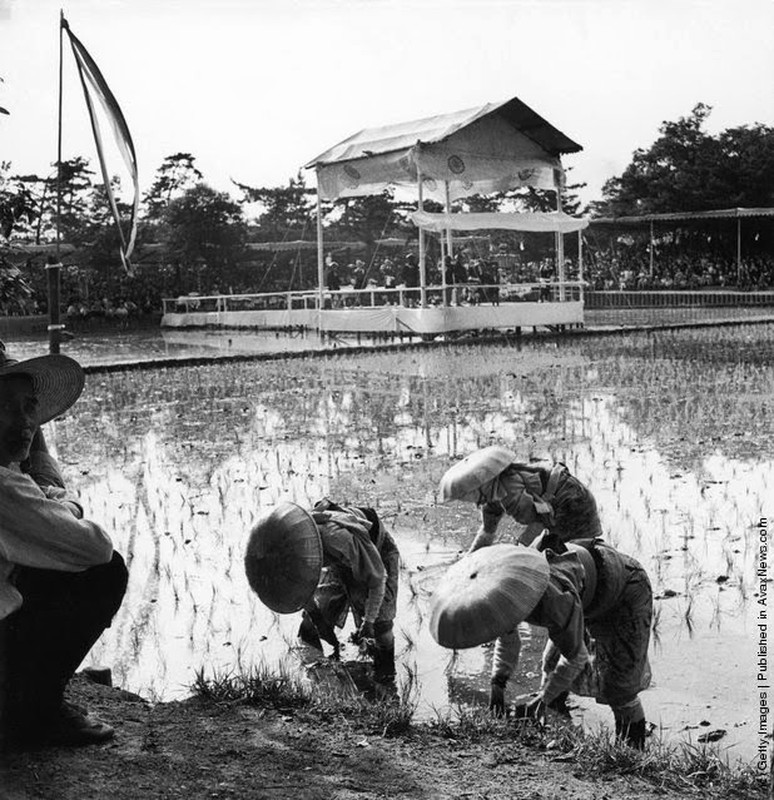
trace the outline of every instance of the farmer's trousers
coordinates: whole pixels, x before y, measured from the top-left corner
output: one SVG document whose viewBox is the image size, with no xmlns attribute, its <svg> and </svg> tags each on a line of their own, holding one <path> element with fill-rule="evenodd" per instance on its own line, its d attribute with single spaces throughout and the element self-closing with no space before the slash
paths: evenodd
<svg viewBox="0 0 774 800">
<path fill-rule="evenodd" d="M 13 581 L 23 597 L 23 606 L 0 622 L 0 740 L 46 721 L 60 706 L 67 683 L 103 631 L 109 626 L 122 601 L 126 589 L 128 574 L 122 557 L 115 552 L 110 562 L 76 573 L 25 567 L 18 567 Z"/>
</svg>

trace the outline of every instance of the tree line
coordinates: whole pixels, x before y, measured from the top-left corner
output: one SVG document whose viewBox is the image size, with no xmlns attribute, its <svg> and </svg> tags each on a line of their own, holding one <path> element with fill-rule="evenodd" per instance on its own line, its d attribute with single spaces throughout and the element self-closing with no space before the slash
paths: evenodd
<svg viewBox="0 0 774 800">
<path fill-rule="evenodd" d="M 212 189 L 197 166 L 194 154 L 179 151 L 164 158 L 142 200 L 136 251 L 138 255 L 135 277 L 123 276 L 118 255 L 119 236 L 112 221 L 104 184 L 96 181 L 88 159 L 78 156 L 62 163 L 57 193 L 57 164 L 48 175 L 15 174 L 9 161 L 0 163 L 0 246 L 6 295 L 17 293 L 26 281 L 37 294 L 42 276 L 12 269 L 2 245 L 12 243 L 41 244 L 55 240 L 58 220 L 60 239 L 74 248 L 71 293 L 82 293 L 85 275 L 93 292 L 147 294 L 154 298 L 194 291 L 265 291 L 309 287 L 316 282 L 315 253 L 260 249 L 259 244 L 315 239 L 316 190 L 299 174 L 280 187 L 257 187 L 234 181 L 232 193 Z M 584 184 L 569 184 L 562 197 L 565 212 L 607 217 L 739 207 L 774 207 L 774 129 L 761 124 L 740 126 L 712 135 L 705 130 L 712 108 L 699 102 L 687 116 L 661 124 L 658 139 L 647 149 L 638 149 L 621 175 L 610 178 L 603 186 L 602 197 L 582 209 L 577 193 Z M 359 243 L 358 257 L 367 261 L 375 255 L 380 240 L 391 239 L 412 247 L 418 233 L 407 217 L 414 205 L 399 202 L 390 191 L 380 195 L 322 204 L 326 241 Z M 485 197 L 473 196 L 456 202 L 453 211 L 544 211 L 556 209 L 555 192 L 527 189 Z M 538 259 L 551 254 L 552 242 L 511 232 L 492 235 L 494 245 L 504 243 Z M 426 211 L 441 211 L 441 206 L 426 201 Z M 118 203 L 122 216 L 129 217 L 129 206 Z M 116 197 L 120 195 L 120 180 L 112 178 Z"/>
</svg>

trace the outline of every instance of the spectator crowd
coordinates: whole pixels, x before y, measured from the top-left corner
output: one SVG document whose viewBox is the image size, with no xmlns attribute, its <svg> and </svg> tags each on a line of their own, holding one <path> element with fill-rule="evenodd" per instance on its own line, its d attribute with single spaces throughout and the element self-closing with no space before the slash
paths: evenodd
<svg viewBox="0 0 774 800">
<path fill-rule="evenodd" d="M 647 247 L 619 245 L 600 248 L 585 246 L 582 281 L 587 289 L 613 291 L 701 290 L 712 289 L 759 291 L 774 289 L 774 256 L 764 251 L 743 258 L 739 264 L 734 256 L 708 252 L 690 254 L 685 247 L 662 247 L 654 255 L 652 264 Z M 463 246 L 454 253 L 427 262 L 425 279 L 427 302 L 432 305 L 462 305 L 497 304 L 502 300 L 551 300 L 556 292 L 550 285 L 559 279 L 554 258 L 527 258 L 522 252 L 511 253 L 506 246 Z M 92 327 L 102 322 L 127 326 L 134 320 L 160 315 L 163 298 L 178 296 L 179 275 L 169 268 L 148 266 L 133 276 L 107 282 L 84 280 L 75 267 L 66 267 L 62 274 L 62 310 L 70 327 Z M 410 250 L 399 256 L 391 252 L 366 262 L 360 258 L 345 261 L 338 252 L 327 255 L 324 276 L 328 307 L 395 304 L 420 305 L 420 268 L 416 251 Z M 7 275 L 6 288 L 0 280 L 0 311 L 7 316 L 47 314 L 46 287 L 34 285 L 30 294 L 13 291 L 19 270 L 3 269 L 0 276 Z M 291 289 L 281 265 L 270 280 L 222 282 L 196 281 L 198 292 L 187 292 L 189 296 L 284 293 Z M 292 290 L 317 291 L 316 268 L 306 268 L 304 281 L 297 281 Z M 577 254 L 565 258 L 564 280 L 579 281 Z"/>
</svg>

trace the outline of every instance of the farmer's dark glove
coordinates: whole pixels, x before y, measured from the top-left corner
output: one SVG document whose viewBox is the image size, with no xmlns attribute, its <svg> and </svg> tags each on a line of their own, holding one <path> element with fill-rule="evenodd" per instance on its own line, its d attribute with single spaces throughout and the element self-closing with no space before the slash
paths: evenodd
<svg viewBox="0 0 774 800">
<path fill-rule="evenodd" d="M 571 712 L 567 702 L 568 700 L 568 691 L 563 691 L 553 700 L 547 704 L 547 708 L 550 709 L 566 719 L 571 719 Z"/>
<path fill-rule="evenodd" d="M 353 637 L 353 640 L 356 644 L 366 640 L 375 640 L 374 623 L 364 619 L 363 621 Z"/>
<path fill-rule="evenodd" d="M 505 716 L 505 688 L 507 681 L 503 678 L 493 678 L 490 687 L 490 691 L 489 708 L 496 716 L 500 717 Z"/>
<path fill-rule="evenodd" d="M 541 722 L 545 722 L 546 706 L 541 695 L 537 695 L 526 703 L 516 705 L 514 709 L 514 719 L 529 719 Z"/>
</svg>

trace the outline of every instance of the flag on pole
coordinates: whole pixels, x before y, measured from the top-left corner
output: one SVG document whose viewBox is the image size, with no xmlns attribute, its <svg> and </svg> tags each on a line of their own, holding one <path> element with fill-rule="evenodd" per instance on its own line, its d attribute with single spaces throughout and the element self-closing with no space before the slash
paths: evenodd
<svg viewBox="0 0 774 800">
<path fill-rule="evenodd" d="M 106 192 L 112 213 L 118 229 L 121 242 L 120 250 L 121 260 L 128 275 L 132 273 L 130 258 L 134 247 L 137 229 L 137 221 L 139 202 L 139 183 L 136 157 L 133 142 L 124 116 L 113 94 L 93 59 L 80 41 L 72 32 L 67 21 L 62 14 L 61 26 L 67 33 L 75 59 L 88 110 Z M 134 193 L 128 235 L 124 233 L 110 181 L 104 153 L 101 132 L 94 103 L 94 97 L 99 101 L 112 128 L 116 143 L 128 170 L 133 184 Z"/>
</svg>

